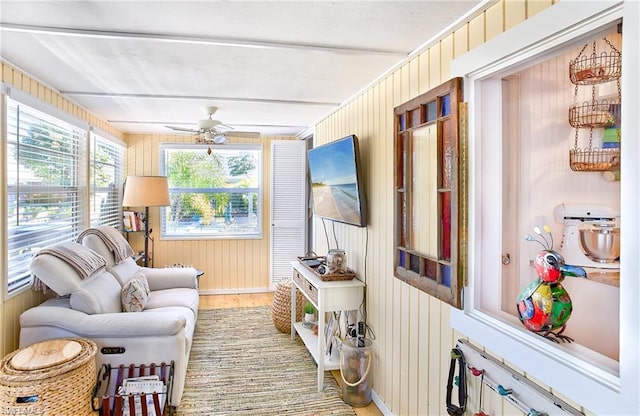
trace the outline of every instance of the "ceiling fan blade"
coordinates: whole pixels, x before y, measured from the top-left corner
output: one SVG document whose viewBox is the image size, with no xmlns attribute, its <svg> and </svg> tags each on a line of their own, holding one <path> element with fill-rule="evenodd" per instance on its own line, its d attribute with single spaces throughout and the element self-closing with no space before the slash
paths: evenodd
<svg viewBox="0 0 640 416">
<path fill-rule="evenodd" d="M 225 124 L 220 122 L 217 127 L 221 127 L 228 130 L 234 130 L 234 127 Z"/>
<path fill-rule="evenodd" d="M 225 132 L 225 135 L 229 137 L 250 138 L 259 138 L 261 133 L 257 132 L 253 132 L 233 131 L 228 131 L 230 132 Z"/>
<path fill-rule="evenodd" d="M 260 138 L 260 132 L 239 131 L 235 131 L 233 127 L 213 118 L 213 115 L 217 112 L 217 107 L 213 106 L 204 107 L 208 115 L 208 119 L 202 119 L 197 122 L 197 129 L 172 126 L 164 126 L 172 130 L 192 133 L 197 135 L 196 139 L 198 143 L 217 144 L 221 144 L 225 143 L 227 137 L 250 138 Z"/>
<path fill-rule="evenodd" d="M 198 133 L 199 131 L 194 129 L 188 128 L 179 127 L 173 126 L 167 126 L 165 125 L 164 127 L 168 128 L 175 131 L 187 132 L 192 133 Z"/>
</svg>

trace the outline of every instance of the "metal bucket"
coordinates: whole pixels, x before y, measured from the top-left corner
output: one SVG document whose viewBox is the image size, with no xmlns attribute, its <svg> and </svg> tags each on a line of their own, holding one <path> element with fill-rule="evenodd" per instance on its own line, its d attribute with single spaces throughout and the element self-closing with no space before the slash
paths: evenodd
<svg viewBox="0 0 640 416">
<path fill-rule="evenodd" d="M 366 406 L 372 401 L 371 390 L 371 378 L 370 373 L 373 357 L 371 349 L 372 342 L 368 339 L 360 340 L 353 338 L 348 338 L 343 341 L 340 351 L 340 369 L 342 380 L 342 398 L 344 402 L 354 407 L 361 407 Z"/>
</svg>

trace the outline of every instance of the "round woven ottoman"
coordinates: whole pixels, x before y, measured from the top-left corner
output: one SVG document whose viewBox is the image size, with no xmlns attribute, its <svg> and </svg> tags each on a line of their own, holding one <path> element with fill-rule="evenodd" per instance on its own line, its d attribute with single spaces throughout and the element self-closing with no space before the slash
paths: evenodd
<svg viewBox="0 0 640 416">
<path fill-rule="evenodd" d="M 287 333 L 291 333 L 291 287 L 292 283 L 290 279 L 278 282 L 276 286 L 276 290 L 273 297 L 272 312 L 272 318 L 277 329 L 282 332 Z M 296 321 L 301 321 L 303 313 L 304 297 L 298 289 L 296 292 Z"/>
<path fill-rule="evenodd" d="M 0 364 L 0 408 L 8 414 L 31 415 L 94 415 L 92 408 L 92 393 L 96 380 L 96 372 L 95 357 L 97 350 L 96 344 L 90 340 L 71 338 L 61 338 L 35 343 L 21 350 L 17 350 L 7 355 Z"/>
</svg>

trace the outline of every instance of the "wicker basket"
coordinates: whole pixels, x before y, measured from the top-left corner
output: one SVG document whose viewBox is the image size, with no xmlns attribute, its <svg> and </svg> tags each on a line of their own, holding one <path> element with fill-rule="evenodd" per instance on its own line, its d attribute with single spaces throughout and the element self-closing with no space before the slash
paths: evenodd
<svg viewBox="0 0 640 416">
<path fill-rule="evenodd" d="M 581 171 L 600 172 L 613 171 L 620 168 L 620 149 L 616 148 L 602 149 L 577 149 L 570 149 L 570 168 L 574 171 Z"/>
<path fill-rule="evenodd" d="M 595 100 L 592 102 L 586 102 L 580 105 L 574 105 L 570 107 L 568 116 L 570 125 L 576 128 L 602 128 L 615 125 L 615 118 L 610 111 L 610 104 L 605 100 Z"/>
<path fill-rule="evenodd" d="M 276 328 L 280 331 L 286 333 L 291 333 L 291 280 L 287 279 L 288 280 L 280 281 L 276 286 L 276 290 L 273 297 L 272 312 L 272 318 Z M 296 291 L 296 321 L 301 321 L 303 314 L 303 306 L 305 302 L 305 298 L 300 291 Z"/>
<path fill-rule="evenodd" d="M 2 361 L 0 369 L 0 407 L 5 414 L 72 415 L 94 415 L 92 408 L 92 393 L 96 380 L 95 358 L 97 347 L 94 341 L 74 338 L 45 341 L 30 346 L 22 350 L 17 350 L 7 355 Z M 50 365 L 46 365 L 46 356 L 60 353 L 56 349 L 63 343 L 60 341 L 66 341 L 65 350 L 73 350 L 66 359 L 60 360 Z M 27 369 L 17 365 L 17 361 L 24 362 L 13 358 L 22 358 L 26 355 L 32 363 L 38 360 L 38 353 L 41 359 L 39 363 L 45 363 L 40 366 L 35 365 Z M 37 354 L 29 355 L 36 347 Z"/>
</svg>

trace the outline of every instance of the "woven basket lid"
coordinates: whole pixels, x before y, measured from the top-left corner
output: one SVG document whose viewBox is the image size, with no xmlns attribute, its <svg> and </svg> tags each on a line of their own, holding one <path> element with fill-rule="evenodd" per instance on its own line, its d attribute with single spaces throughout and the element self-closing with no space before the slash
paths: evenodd
<svg viewBox="0 0 640 416">
<path fill-rule="evenodd" d="M 71 360 L 78 356 L 82 350 L 81 344 L 75 341 L 66 339 L 56 339 L 40 342 L 32 345 L 20 351 L 12 358 L 10 363 L 13 368 L 19 370 L 35 370 L 52 367 L 66 362 Z"/>
</svg>

